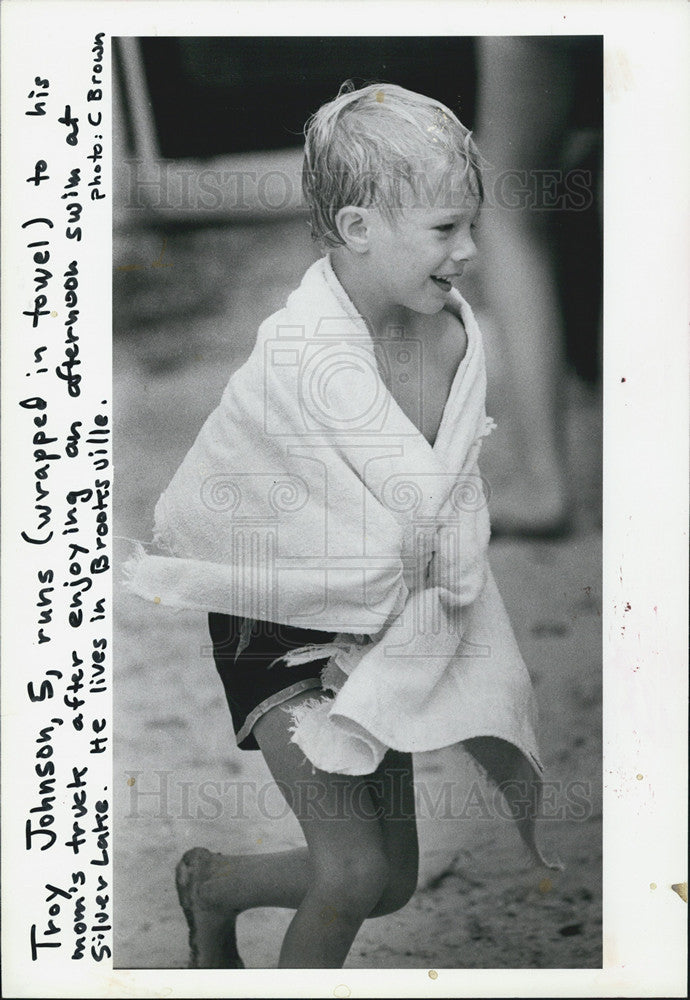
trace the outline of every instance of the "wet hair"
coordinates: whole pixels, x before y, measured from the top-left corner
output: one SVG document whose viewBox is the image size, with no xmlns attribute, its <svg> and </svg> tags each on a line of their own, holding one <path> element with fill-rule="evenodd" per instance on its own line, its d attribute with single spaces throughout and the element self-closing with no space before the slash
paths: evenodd
<svg viewBox="0 0 690 1000">
<path fill-rule="evenodd" d="M 464 200 L 469 189 L 481 203 L 483 195 L 479 156 L 470 132 L 450 109 L 436 100 L 391 84 L 374 82 L 357 90 L 351 81 L 345 81 L 336 98 L 318 109 L 305 124 L 305 153 L 302 177 L 303 194 L 310 210 L 312 237 L 332 248 L 343 244 L 336 225 L 336 214 L 343 206 L 376 207 L 392 221 L 408 199 L 434 195 L 429 173 L 437 178 L 442 170 L 445 184 L 451 183 Z"/>
</svg>

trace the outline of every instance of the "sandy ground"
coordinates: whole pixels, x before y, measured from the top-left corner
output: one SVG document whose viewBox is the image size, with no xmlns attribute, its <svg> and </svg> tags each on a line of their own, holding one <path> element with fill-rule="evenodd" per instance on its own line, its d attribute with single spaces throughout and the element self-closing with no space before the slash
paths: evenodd
<svg viewBox="0 0 690 1000">
<path fill-rule="evenodd" d="M 491 562 L 537 691 L 548 794 L 541 834 L 547 855 L 557 856 L 566 868 L 556 873 L 530 865 L 511 822 L 501 817 L 492 795 L 461 750 L 451 749 L 418 756 L 416 778 L 422 789 L 420 828 L 422 866 L 418 891 L 403 911 L 364 923 L 345 965 L 354 968 L 595 968 L 601 966 L 601 645 L 600 404 L 592 391 L 572 381 L 565 400 L 572 479 L 575 485 L 574 532 L 558 542 L 499 539 L 491 543 Z M 284 812 L 260 754 L 236 749 L 223 694 L 210 658 L 204 616 L 151 606 L 123 592 L 117 579 L 115 612 L 116 968 L 174 968 L 187 966 L 186 925 L 173 887 L 174 866 L 184 850 L 197 844 L 233 853 L 282 849 L 302 843 L 297 823 Z M 302 219 L 256 225 L 166 232 L 148 230 L 117 237 L 115 250 L 116 554 L 120 560 L 131 553 L 131 539 L 149 540 L 154 503 L 222 391 L 230 373 L 250 350 L 258 322 L 281 304 L 313 258 Z M 237 924 L 240 949 L 248 968 L 274 967 L 291 912 L 264 908 L 243 914 Z M 509 488 L 510 444 L 502 426 L 500 349 L 489 337 L 490 411 L 500 428 L 487 442 L 484 472 L 494 489 Z M 466 295 L 474 304 L 471 275 Z"/>
</svg>

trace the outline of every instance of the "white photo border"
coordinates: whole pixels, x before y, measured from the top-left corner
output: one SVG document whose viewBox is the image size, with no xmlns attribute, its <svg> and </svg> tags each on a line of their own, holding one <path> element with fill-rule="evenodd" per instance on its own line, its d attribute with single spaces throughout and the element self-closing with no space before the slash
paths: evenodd
<svg viewBox="0 0 690 1000">
<path fill-rule="evenodd" d="M 609 4 L 582 2 L 443 2 L 241 0 L 234 2 L 7 0 L 2 9 L 3 191 L 3 577 L 3 983 L 5 996 L 85 997 L 104 996 L 373 996 L 382 997 L 455 996 L 685 996 L 687 908 L 671 886 L 686 883 L 687 831 L 687 592 L 688 264 L 689 36 L 687 5 L 671 0 Z M 268 24 L 273 35 L 427 34 L 432 30 L 461 35 L 603 34 L 605 69 L 604 484 L 603 631 L 604 695 L 604 967 L 600 970 L 442 970 L 431 980 L 427 970 L 242 970 L 235 972 L 112 969 L 111 963 L 52 963 L 48 973 L 25 959 L 22 871 L 31 862 L 11 828 L 13 814 L 23 815 L 28 799 L 22 787 L 26 686 L 22 671 L 28 632 L 36 633 L 33 609 L 23 599 L 17 511 L 27 503 L 27 455 L 8 401 L 22 363 L 16 321 L 33 277 L 18 255 L 17 222 L 27 214 L 21 149 L 13 130 L 23 128 L 16 108 L 26 100 L 25 80 L 46 65 L 59 66 L 56 89 L 65 94 L 95 34 L 104 32 L 108 52 L 111 36 L 264 34 Z M 99 264 L 84 304 L 91 308 L 111 300 L 110 220 L 104 216 L 96 238 Z M 103 379 L 95 398 L 111 401 L 109 304 L 96 331 L 100 354 L 86 354 L 92 377 Z M 64 152 L 48 150 L 62 164 Z M 108 69 L 103 87 L 112 87 Z"/>
</svg>

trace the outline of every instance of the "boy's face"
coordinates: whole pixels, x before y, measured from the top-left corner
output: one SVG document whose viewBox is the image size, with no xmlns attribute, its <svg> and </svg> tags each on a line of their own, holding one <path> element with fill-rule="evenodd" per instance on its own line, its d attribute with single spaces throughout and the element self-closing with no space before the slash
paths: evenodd
<svg viewBox="0 0 690 1000">
<path fill-rule="evenodd" d="M 462 198 L 446 196 L 416 200 L 396 212 L 392 221 L 376 209 L 370 213 L 368 262 L 369 272 L 376 280 L 378 301 L 384 309 L 402 306 L 418 313 L 433 314 L 444 308 L 451 290 L 451 281 L 460 279 L 466 264 L 477 254 L 472 232 L 480 204 L 478 196 L 468 188 Z M 431 191 L 439 189 L 430 184 Z"/>
</svg>

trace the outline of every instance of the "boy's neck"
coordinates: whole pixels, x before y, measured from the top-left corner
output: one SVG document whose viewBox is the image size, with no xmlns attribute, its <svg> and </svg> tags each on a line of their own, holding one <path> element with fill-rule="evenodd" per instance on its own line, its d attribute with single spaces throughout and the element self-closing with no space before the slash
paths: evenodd
<svg viewBox="0 0 690 1000">
<path fill-rule="evenodd" d="M 362 259 L 353 255 L 346 251 L 332 250 L 329 256 L 334 273 L 353 304 L 366 323 L 372 336 L 377 339 L 390 335 L 391 328 L 401 331 L 403 336 L 412 332 L 416 325 L 417 316 L 404 306 L 388 304 L 382 301 L 374 277 L 370 276 Z"/>
</svg>

